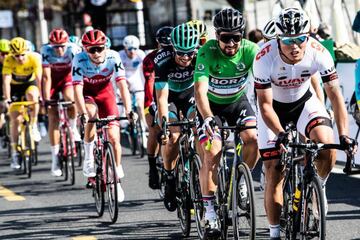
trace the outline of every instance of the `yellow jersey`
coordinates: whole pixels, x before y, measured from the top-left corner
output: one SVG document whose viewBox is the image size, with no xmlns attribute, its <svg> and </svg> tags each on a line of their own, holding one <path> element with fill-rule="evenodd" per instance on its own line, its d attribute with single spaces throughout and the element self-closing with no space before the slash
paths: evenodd
<svg viewBox="0 0 360 240">
<path fill-rule="evenodd" d="M 38 54 L 39 53 L 31 52 L 27 52 L 25 56 L 25 61 L 23 64 L 19 64 L 16 60 L 14 56 L 10 54 L 6 56 L 6 57 L 3 64 L 2 74 L 5 75 L 12 75 L 11 85 L 12 84 L 17 84 L 17 85 L 26 83 L 31 82 L 35 80 L 35 76 L 41 76 L 42 74 L 42 68 L 41 59 Z"/>
</svg>

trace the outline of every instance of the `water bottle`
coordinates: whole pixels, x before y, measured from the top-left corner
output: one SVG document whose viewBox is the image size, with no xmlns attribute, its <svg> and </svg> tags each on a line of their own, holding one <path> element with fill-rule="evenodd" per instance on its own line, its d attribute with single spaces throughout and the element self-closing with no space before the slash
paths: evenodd
<svg viewBox="0 0 360 240">
<path fill-rule="evenodd" d="M 301 188 L 299 183 L 295 190 L 294 198 L 293 203 L 293 209 L 296 213 L 298 211 L 300 202 L 301 192 Z"/>
</svg>

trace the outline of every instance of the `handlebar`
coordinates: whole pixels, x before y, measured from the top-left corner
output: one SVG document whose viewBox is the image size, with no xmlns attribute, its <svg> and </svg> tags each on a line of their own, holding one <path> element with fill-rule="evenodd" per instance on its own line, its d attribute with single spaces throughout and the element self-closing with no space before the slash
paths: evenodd
<svg viewBox="0 0 360 240">
<path fill-rule="evenodd" d="M 73 101 L 56 100 L 46 100 L 45 103 L 45 105 L 52 106 L 56 106 L 60 105 L 65 106 L 70 106 L 76 103 Z"/>
</svg>

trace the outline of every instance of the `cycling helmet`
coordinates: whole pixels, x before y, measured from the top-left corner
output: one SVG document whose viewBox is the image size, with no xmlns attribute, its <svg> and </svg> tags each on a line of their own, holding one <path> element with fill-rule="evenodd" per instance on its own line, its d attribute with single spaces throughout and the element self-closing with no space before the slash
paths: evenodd
<svg viewBox="0 0 360 240">
<path fill-rule="evenodd" d="M 106 37 L 106 41 L 105 46 L 106 48 L 110 48 L 111 46 L 111 42 L 110 38 Z"/>
<path fill-rule="evenodd" d="M 10 42 L 10 52 L 13 54 L 21 54 L 25 53 L 28 49 L 28 47 L 26 43 L 26 40 L 20 37 L 14 37 Z"/>
<path fill-rule="evenodd" d="M 193 27 L 185 23 L 182 24 L 177 26 L 176 26 L 173 30 L 171 34 L 171 39 L 173 47 L 178 51 L 187 52 L 193 51 L 197 48 L 199 41 L 199 36 L 197 30 Z"/>
<path fill-rule="evenodd" d="M 0 52 L 4 52 L 6 53 L 10 51 L 10 45 L 9 47 L 10 41 L 6 39 L 0 39 Z"/>
<path fill-rule="evenodd" d="M 171 45 L 171 33 L 173 29 L 174 28 L 169 26 L 165 26 L 161 28 L 156 32 L 156 39 L 159 44 L 163 46 L 167 46 Z"/>
<path fill-rule="evenodd" d="M 96 29 L 95 30 L 91 30 L 83 34 L 82 39 L 82 44 L 85 48 L 91 46 L 101 45 L 105 45 L 106 41 L 106 37 L 104 33 L 100 30 Z"/>
<path fill-rule="evenodd" d="M 49 35 L 49 40 L 50 44 L 54 45 L 58 45 L 63 44 L 69 41 L 69 37 L 66 31 L 60 28 L 56 28 L 52 30 Z"/>
<path fill-rule="evenodd" d="M 33 52 L 35 51 L 35 45 L 31 42 L 32 41 L 26 40 L 26 44 L 28 49 L 28 51 Z"/>
<path fill-rule="evenodd" d="M 245 20 L 241 12 L 235 9 L 231 8 L 227 8 L 218 12 L 215 16 L 213 20 L 213 24 L 217 32 L 239 32 L 243 34 L 245 27 Z"/>
<path fill-rule="evenodd" d="M 264 38 L 268 39 L 272 39 L 276 38 L 277 34 L 276 36 L 275 21 L 274 19 L 271 19 L 265 26 L 262 30 L 262 34 Z"/>
<path fill-rule="evenodd" d="M 135 36 L 133 35 L 130 35 L 126 36 L 123 40 L 123 46 L 127 49 L 131 48 L 135 48 L 135 49 L 139 48 L 140 44 L 140 40 Z"/>
<path fill-rule="evenodd" d="M 80 38 L 74 35 L 70 35 L 72 36 L 69 36 L 69 42 L 76 44 L 79 44 L 80 39 L 78 39 Z"/>
<path fill-rule="evenodd" d="M 310 22 L 309 18 L 306 13 L 302 10 L 297 8 L 286 8 L 281 11 L 279 15 L 275 20 L 276 29 L 276 33 L 279 35 L 294 35 L 308 33 L 310 30 Z"/>
<path fill-rule="evenodd" d="M 207 35 L 206 25 L 200 20 L 191 20 L 187 22 L 187 24 L 195 28 L 200 36 L 200 38 L 204 38 L 207 39 L 208 33 Z"/>
</svg>

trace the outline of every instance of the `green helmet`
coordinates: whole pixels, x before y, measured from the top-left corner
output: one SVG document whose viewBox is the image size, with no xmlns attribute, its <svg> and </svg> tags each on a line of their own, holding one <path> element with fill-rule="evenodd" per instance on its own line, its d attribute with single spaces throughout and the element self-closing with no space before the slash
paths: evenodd
<svg viewBox="0 0 360 240">
<path fill-rule="evenodd" d="M 186 52 L 194 51 L 197 47 L 199 43 L 199 36 L 196 29 L 188 24 L 184 23 L 182 24 L 177 26 L 172 30 L 171 35 L 171 41 L 175 50 L 179 51 Z"/>
<path fill-rule="evenodd" d="M 0 52 L 9 52 L 10 50 L 10 45 L 9 47 L 10 41 L 6 39 L 0 39 Z"/>
</svg>

